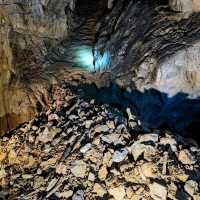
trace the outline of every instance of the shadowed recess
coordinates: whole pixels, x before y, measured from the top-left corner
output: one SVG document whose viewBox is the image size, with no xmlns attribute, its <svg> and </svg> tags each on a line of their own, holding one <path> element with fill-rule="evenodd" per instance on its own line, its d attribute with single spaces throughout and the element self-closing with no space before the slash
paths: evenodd
<svg viewBox="0 0 200 200">
<path fill-rule="evenodd" d="M 199 143 L 200 137 L 194 129 L 199 130 L 200 118 L 200 98 L 190 98 L 188 94 L 181 92 L 178 93 L 173 96 L 169 96 L 168 94 L 152 88 L 144 90 L 143 92 L 137 90 L 133 90 L 129 91 L 123 89 L 113 82 L 111 82 L 109 86 L 99 88 L 94 84 L 83 84 L 78 86 L 80 90 L 80 87 L 84 92 L 79 93 L 83 98 L 90 99 L 95 99 L 97 103 L 102 104 L 108 104 L 116 106 L 123 110 L 124 110 L 128 107 L 130 107 L 141 121 L 143 127 L 150 129 L 169 129 L 176 132 L 180 133 L 182 135 L 191 137 L 195 138 Z M 78 90 L 77 86 L 70 86 L 76 94 Z"/>
</svg>

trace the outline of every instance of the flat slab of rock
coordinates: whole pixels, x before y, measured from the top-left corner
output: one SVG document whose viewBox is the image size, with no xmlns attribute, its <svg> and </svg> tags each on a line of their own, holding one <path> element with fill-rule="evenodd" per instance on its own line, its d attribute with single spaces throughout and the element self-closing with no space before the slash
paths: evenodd
<svg viewBox="0 0 200 200">
<path fill-rule="evenodd" d="M 84 178 L 86 174 L 86 171 L 87 167 L 86 163 L 81 160 L 80 161 L 76 161 L 73 163 L 73 167 L 71 169 L 72 174 L 77 177 Z"/>
<path fill-rule="evenodd" d="M 150 192 L 150 196 L 155 200 L 167 200 L 167 188 L 164 186 L 158 183 L 154 182 L 154 183 L 149 185 Z"/>
<path fill-rule="evenodd" d="M 120 187 L 117 187 L 109 189 L 109 194 L 113 196 L 115 200 L 124 200 L 124 198 L 126 194 L 125 190 L 123 186 L 118 186 Z"/>
<path fill-rule="evenodd" d="M 125 159 L 128 154 L 128 150 L 125 148 L 121 148 L 123 149 L 120 149 L 116 151 L 115 152 L 112 158 L 112 161 L 117 163 L 121 162 Z"/>
<path fill-rule="evenodd" d="M 98 133 L 104 132 L 105 133 L 109 131 L 109 129 L 107 125 L 98 125 L 100 126 L 95 127 L 95 132 Z"/>
</svg>

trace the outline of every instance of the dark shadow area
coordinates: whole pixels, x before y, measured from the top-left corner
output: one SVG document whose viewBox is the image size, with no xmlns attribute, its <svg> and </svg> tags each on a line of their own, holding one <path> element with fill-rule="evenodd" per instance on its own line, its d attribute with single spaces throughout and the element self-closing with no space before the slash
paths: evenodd
<svg viewBox="0 0 200 200">
<path fill-rule="evenodd" d="M 114 83 L 112 83 L 107 87 L 98 88 L 95 84 L 88 84 L 76 86 L 69 86 L 73 91 L 83 98 L 88 100 L 93 99 L 100 104 L 109 104 L 122 110 L 124 110 L 128 107 L 131 108 L 134 113 L 138 118 L 141 122 L 143 127 L 150 129 L 168 129 L 177 132 L 181 135 L 187 137 L 191 137 L 200 142 L 200 136 L 199 132 L 200 128 L 200 98 L 196 99 L 192 99 L 188 98 L 188 94 L 183 93 L 179 93 L 172 97 L 169 97 L 168 94 L 159 91 L 155 89 L 150 89 L 143 92 L 136 90 L 128 91 L 119 87 L 119 86 Z"/>
</svg>

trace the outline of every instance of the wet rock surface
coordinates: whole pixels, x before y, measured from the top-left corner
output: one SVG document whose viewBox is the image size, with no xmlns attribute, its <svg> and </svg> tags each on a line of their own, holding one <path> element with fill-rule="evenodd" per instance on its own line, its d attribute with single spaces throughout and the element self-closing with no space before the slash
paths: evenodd
<svg viewBox="0 0 200 200">
<path fill-rule="evenodd" d="M 5 199 L 28 199 L 32 200 L 47 199 L 66 199 L 79 200 L 100 199 L 129 200 L 149 199 L 160 200 L 175 199 L 179 200 L 186 199 L 200 200 L 200 149 L 194 140 L 184 138 L 177 134 L 166 131 L 153 130 L 146 132 L 140 125 L 137 118 L 132 113 L 130 118 L 131 109 L 121 110 L 113 106 L 106 104 L 97 104 L 94 100 L 90 101 L 83 99 L 64 87 L 64 82 L 62 86 L 57 88 L 57 94 L 62 94 L 62 102 L 59 95 L 54 100 L 49 109 L 39 115 L 31 121 L 22 125 L 7 136 L 0 139 L 0 185 L 1 187 L 0 196 Z M 133 116 L 135 121 L 135 126 L 132 126 Z"/>
</svg>

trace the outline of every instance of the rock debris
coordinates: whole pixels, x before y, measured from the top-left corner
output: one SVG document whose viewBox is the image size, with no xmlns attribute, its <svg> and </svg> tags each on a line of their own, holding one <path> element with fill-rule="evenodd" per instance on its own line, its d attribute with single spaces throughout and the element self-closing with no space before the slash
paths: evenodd
<svg viewBox="0 0 200 200">
<path fill-rule="evenodd" d="M 0 184 L 1 188 L 0 195 L 3 199 L 25 199 L 32 200 L 55 199 L 90 200 L 101 200 L 105 199 L 114 200 L 167 200 L 189 199 L 200 200 L 200 148 L 194 140 L 184 138 L 177 134 L 166 131 L 152 130 L 149 132 L 145 132 L 137 121 L 137 118 L 128 107 L 128 116 L 126 111 L 120 110 L 110 105 L 99 105 L 93 100 L 85 100 L 81 97 L 75 96 L 72 92 L 61 85 L 57 90 L 62 90 L 62 98 L 57 96 L 48 111 L 42 113 L 29 122 L 12 131 L 12 134 L 5 136 L 0 139 Z M 61 99 L 70 99 L 69 103 Z"/>
</svg>

